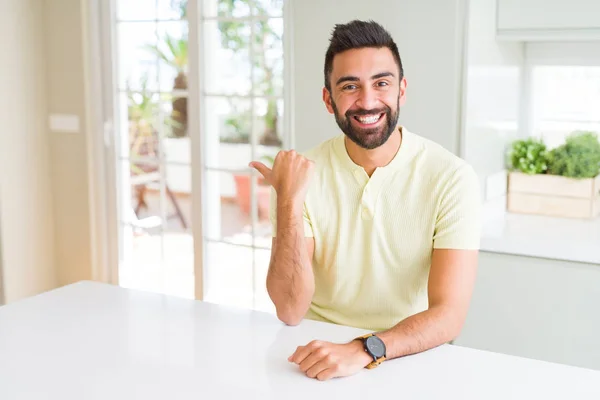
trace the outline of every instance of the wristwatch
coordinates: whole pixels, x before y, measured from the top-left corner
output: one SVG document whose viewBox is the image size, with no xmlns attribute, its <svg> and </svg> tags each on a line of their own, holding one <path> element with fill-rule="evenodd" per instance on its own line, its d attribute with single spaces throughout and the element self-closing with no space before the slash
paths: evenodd
<svg viewBox="0 0 600 400">
<path fill-rule="evenodd" d="M 365 351 L 373 358 L 373 362 L 372 362 L 366 366 L 367 369 L 371 369 L 375 368 L 381 364 L 386 358 L 386 347 L 383 341 L 379 337 L 372 333 L 370 333 L 365 335 L 358 338 L 357 339 L 362 341 Z"/>
</svg>

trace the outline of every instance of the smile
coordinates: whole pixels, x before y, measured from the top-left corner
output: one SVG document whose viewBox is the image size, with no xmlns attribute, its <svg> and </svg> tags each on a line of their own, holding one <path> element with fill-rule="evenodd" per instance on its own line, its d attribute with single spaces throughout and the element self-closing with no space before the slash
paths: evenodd
<svg viewBox="0 0 600 400">
<path fill-rule="evenodd" d="M 379 114 L 369 115 L 355 116 L 353 117 L 354 119 L 363 125 L 371 125 L 375 124 L 381 120 L 384 115 L 384 113 Z"/>
</svg>

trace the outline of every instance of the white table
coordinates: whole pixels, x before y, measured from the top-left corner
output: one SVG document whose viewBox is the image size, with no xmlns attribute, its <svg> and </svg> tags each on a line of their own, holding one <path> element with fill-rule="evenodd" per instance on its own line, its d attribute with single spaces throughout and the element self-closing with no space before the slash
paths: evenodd
<svg viewBox="0 0 600 400">
<path fill-rule="evenodd" d="M 334 341 L 346 341 L 362 334 L 361 330 L 304 320 L 298 327 L 286 327 L 272 315 L 125 289 L 96 283 L 82 282 L 0 308 L 0 400 L 41 399 L 81 400 L 86 399 L 301 399 L 305 400 L 328 399 L 516 399 L 600 399 L 600 372 L 447 345 L 416 355 L 390 361 L 373 370 L 364 370 L 353 376 L 324 382 L 309 379 L 286 360 L 296 347 L 315 338 Z"/>
</svg>

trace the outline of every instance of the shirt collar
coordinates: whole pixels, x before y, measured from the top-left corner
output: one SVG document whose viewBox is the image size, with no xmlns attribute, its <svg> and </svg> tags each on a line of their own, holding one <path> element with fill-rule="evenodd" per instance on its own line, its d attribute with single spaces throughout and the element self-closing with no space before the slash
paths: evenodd
<svg viewBox="0 0 600 400">
<path fill-rule="evenodd" d="M 410 160 L 414 141 L 413 134 L 404 127 L 400 126 L 397 128 L 402 136 L 400 148 L 392 160 L 385 166 L 377 168 L 378 171 L 395 171 L 404 165 Z M 348 154 L 345 144 L 345 134 L 341 133 L 334 141 L 334 150 L 336 158 L 339 160 L 344 167 L 352 171 L 359 171 L 364 169 L 353 161 Z"/>
</svg>

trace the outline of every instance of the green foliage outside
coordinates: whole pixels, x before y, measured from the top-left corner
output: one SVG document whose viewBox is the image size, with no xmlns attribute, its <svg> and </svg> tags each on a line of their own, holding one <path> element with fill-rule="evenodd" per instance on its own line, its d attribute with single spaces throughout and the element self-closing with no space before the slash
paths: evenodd
<svg viewBox="0 0 600 400">
<path fill-rule="evenodd" d="M 247 52 L 252 45 L 254 59 L 250 61 L 255 74 L 254 83 L 258 93 L 267 97 L 267 111 L 264 117 L 264 131 L 258 142 L 265 145 L 280 146 L 281 142 L 277 131 L 278 119 L 278 114 L 274 81 L 274 67 L 267 62 L 266 53 L 270 45 L 283 39 L 272 28 L 266 19 L 254 21 L 254 34 L 252 38 L 248 31 L 248 23 L 240 21 L 220 21 L 218 25 L 221 36 L 221 47 L 237 52 Z M 187 90 L 188 42 L 187 34 L 180 38 L 171 37 L 167 34 L 159 40 L 158 44 L 145 46 L 146 50 L 153 54 L 178 72 L 173 85 L 174 90 Z M 250 111 L 236 111 L 236 104 L 232 101 L 231 105 L 235 113 L 224 122 L 236 136 L 223 139 L 221 140 L 242 143 L 248 143 L 252 124 Z M 172 97 L 171 136 L 178 137 L 187 136 L 187 98 Z M 249 0 L 218 0 L 218 16 L 231 16 L 236 8 L 245 8 L 254 7 L 259 16 L 268 14 L 260 3 Z M 171 8 L 179 11 L 181 20 L 187 18 L 187 0 L 172 0 Z"/>
</svg>

